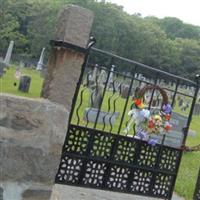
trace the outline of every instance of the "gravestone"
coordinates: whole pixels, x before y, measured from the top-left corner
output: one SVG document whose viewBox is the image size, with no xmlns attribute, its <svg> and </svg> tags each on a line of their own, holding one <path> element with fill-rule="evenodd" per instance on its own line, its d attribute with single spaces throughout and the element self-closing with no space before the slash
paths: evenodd
<svg viewBox="0 0 200 200">
<path fill-rule="evenodd" d="M 113 82 L 114 70 L 116 66 L 114 65 L 112 65 L 110 74 L 108 80 L 107 88 L 113 87 L 112 86 Z"/>
<path fill-rule="evenodd" d="M 3 64 L 3 61 L 0 61 L 0 77 L 1 77 L 5 74 L 5 70 L 6 66 L 4 62 Z"/>
<path fill-rule="evenodd" d="M 186 110 L 190 107 L 190 103 L 188 101 L 184 101 L 182 106 L 181 109 L 183 111 L 188 111 Z"/>
<path fill-rule="evenodd" d="M 20 67 L 17 67 L 15 73 L 15 78 L 18 80 L 20 80 L 21 76 L 22 76 L 21 69 Z"/>
<path fill-rule="evenodd" d="M 10 41 L 10 43 L 5 57 L 4 62 L 6 65 L 7 67 L 10 63 L 11 57 L 14 44 L 14 41 Z"/>
<path fill-rule="evenodd" d="M 24 68 L 25 64 L 23 61 L 20 61 L 19 66 L 20 68 Z"/>
<path fill-rule="evenodd" d="M 182 107 L 183 103 L 183 99 L 181 97 L 178 102 L 178 106 L 181 107 Z"/>
<path fill-rule="evenodd" d="M 119 115 L 119 112 L 108 112 L 100 111 L 99 114 L 97 122 L 99 124 L 103 124 L 107 125 L 109 124 L 114 125 L 115 121 Z M 85 121 L 95 123 L 99 109 L 95 108 L 90 108 L 92 107 L 85 109 L 84 118 Z"/>
<path fill-rule="evenodd" d="M 98 76 L 99 72 L 99 68 L 98 64 L 96 64 L 91 67 L 93 67 L 92 71 L 89 71 L 86 78 L 87 80 L 87 85 L 89 89 L 93 89 L 94 85 L 95 86 Z"/>
<path fill-rule="evenodd" d="M 36 70 L 41 71 L 43 70 L 44 62 L 43 64 L 44 60 L 44 54 L 45 48 L 43 48 L 41 53 L 40 58 L 37 64 Z"/>
<path fill-rule="evenodd" d="M 107 76 L 106 72 L 103 69 L 98 77 L 98 74 L 96 77 L 97 80 L 94 80 L 94 84 L 91 88 L 90 100 L 90 104 L 92 108 L 100 108 L 100 105 L 103 99 L 103 91 L 105 86 L 104 84 L 106 80 Z"/>
<path fill-rule="evenodd" d="M 194 108 L 193 115 L 200 115 L 200 104 L 198 103 L 196 104 L 195 104 Z"/>
<path fill-rule="evenodd" d="M 123 85 L 122 88 L 121 93 L 121 97 L 125 99 L 129 98 L 128 97 L 129 89 L 130 85 Z"/>
<path fill-rule="evenodd" d="M 2 77 L 5 73 L 5 69 L 10 63 L 10 61 L 11 57 L 14 44 L 14 41 L 10 41 L 9 47 L 8 47 L 6 55 L 4 60 L 0 60 L 0 77 Z"/>
<path fill-rule="evenodd" d="M 31 81 L 31 77 L 27 76 L 21 76 L 18 90 L 23 92 L 28 93 Z"/>
<path fill-rule="evenodd" d="M 85 121 L 95 123 L 97 120 L 97 123 L 103 124 L 103 123 L 107 125 L 108 124 L 110 123 L 112 126 L 114 123 L 116 118 L 118 117 L 119 113 L 113 112 L 108 112 L 100 110 L 103 99 L 103 92 L 106 86 L 105 83 L 108 75 L 105 70 L 101 70 L 100 74 L 96 71 L 94 75 L 93 76 L 94 80 L 94 84 L 90 87 L 91 94 L 90 92 L 90 107 L 85 109 L 84 115 L 84 119 Z M 97 118 L 98 116 L 98 120 Z"/>
</svg>

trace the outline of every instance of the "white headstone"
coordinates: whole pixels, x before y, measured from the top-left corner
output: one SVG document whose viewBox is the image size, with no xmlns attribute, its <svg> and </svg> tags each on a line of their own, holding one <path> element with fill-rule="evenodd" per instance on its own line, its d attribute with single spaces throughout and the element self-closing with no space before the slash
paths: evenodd
<svg viewBox="0 0 200 200">
<path fill-rule="evenodd" d="M 96 81 L 98 72 L 98 64 L 95 64 L 94 67 L 92 76 L 91 80 L 94 81 Z"/>
<path fill-rule="evenodd" d="M 19 61 L 21 62 L 19 64 L 20 68 L 24 68 L 25 65 L 23 61 Z"/>
<path fill-rule="evenodd" d="M 11 63 L 10 62 L 11 57 L 14 44 L 14 41 L 10 41 L 10 43 L 7 51 L 6 56 L 4 60 L 5 65 L 7 66 Z"/>
<path fill-rule="evenodd" d="M 15 78 L 18 80 L 20 80 L 22 74 L 21 71 L 21 67 L 18 67 L 16 70 L 15 74 Z"/>
<path fill-rule="evenodd" d="M 114 72 L 114 68 L 117 66 L 113 65 L 112 64 L 111 70 L 108 81 L 108 86 L 110 86 L 110 85 L 113 81 L 113 77 L 114 73 L 112 72 Z"/>
<path fill-rule="evenodd" d="M 41 71 L 43 69 L 44 63 L 43 64 L 44 58 L 44 54 L 45 48 L 43 48 L 41 53 L 40 58 L 37 64 L 36 70 Z"/>
</svg>

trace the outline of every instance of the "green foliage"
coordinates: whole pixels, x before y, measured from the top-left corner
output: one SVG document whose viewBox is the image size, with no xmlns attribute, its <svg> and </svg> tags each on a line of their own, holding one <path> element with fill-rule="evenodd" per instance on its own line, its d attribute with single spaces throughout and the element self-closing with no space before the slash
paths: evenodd
<svg viewBox="0 0 200 200">
<path fill-rule="evenodd" d="M 19 1 L 15 0 L 9 0 L 5 1 L 1 0 L 0 17 L 0 51 L 5 51 L 8 45 L 10 40 L 14 40 L 15 41 L 16 49 L 15 53 L 24 52 L 26 52 L 26 46 L 28 42 L 26 35 L 26 28 L 27 20 L 29 16 L 30 5 L 29 5 L 28 1 L 24 0 Z"/>
<path fill-rule="evenodd" d="M 49 50 L 49 40 L 53 38 L 57 14 L 62 7 L 67 4 L 74 4 L 93 10 L 95 17 L 92 30 L 92 34 L 97 40 L 96 47 L 112 52 L 121 56 L 136 60 L 160 69 L 187 77 L 193 78 L 195 74 L 200 71 L 200 62 L 199 58 L 200 52 L 200 27 L 187 24 L 176 18 L 171 17 L 167 17 L 163 19 L 159 19 L 155 17 L 148 17 L 142 18 L 140 14 L 130 15 L 123 11 L 123 7 L 103 1 L 91 0 L 16 0 L 0 0 L 1 5 L 0 12 L 0 55 L 5 53 L 10 40 L 15 40 L 14 54 L 26 54 L 30 57 L 34 58 L 38 58 L 42 48 L 45 47 Z M 129 66 L 122 65 L 121 68 L 128 68 Z"/>
<path fill-rule="evenodd" d="M 162 20 L 161 19 L 159 24 L 166 33 L 168 36 L 169 37 L 173 39 L 178 38 L 198 39 L 200 39 L 200 32 L 197 27 L 194 26 L 189 24 L 185 24 L 180 20 L 176 18 L 168 17 L 167 17 Z"/>
</svg>

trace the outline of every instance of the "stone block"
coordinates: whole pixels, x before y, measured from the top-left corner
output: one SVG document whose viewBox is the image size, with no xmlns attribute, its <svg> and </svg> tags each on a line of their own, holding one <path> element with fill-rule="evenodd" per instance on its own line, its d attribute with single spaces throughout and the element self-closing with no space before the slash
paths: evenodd
<svg viewBox="0 0 200 200">
<path fill-rule="evenodd" d="M 53 184 L 59 163 L 62 147 L 67 130 L 68 112 L 63 106 L 45 100 L 37 99 L 37 100 L 1 94 L 0 103 L 0 113 L 2 113 L 0 116 L 0 164 L 2 172 L 0 181 L 29 182 L 40 182 L 48 184 Z"/>
<path fill-rule="evenodd" d="M 92 11 L 89 10 L 84 8 L 79 7 L 74 5 L 70 5 L 63 8 L 60 12 L 58 17 L 56 29 L 55 34 L 55 40 L 63 41 L 66 42 L 85 48 L 87 44 L 92 24 L 94 16 L 93 15 Z"/>
<path fill-rule="evenodd" d="M 48 61 L 46 74 L 41 95 L 42 97 L 47 98 L 52 101 L 64 105 L 69 111 L 71 108 L 72 99 L 74 95 L 80 75 L 81 69 L 84 62 L 85 54 L 81 52 L 69 48 L 65 49 L 66 48 L 53 47 Z M 62 9 L 59 15 L 54 39 L 57 40 L 67 42 L 80 47 L 85 48 L 88 42 L 92 24 L 93 20 L 93 16 L 92 12 L 86 9 L 75 6 L 67 6 Z"/>
<path fill-rule="evenodd" d="M 33 190 L 29 189 L 25 191 L 24 191 L 22 195 L 22 200 L 49 200 L 51 196 L 51 191 L 49 190 Z"/>
</svg>

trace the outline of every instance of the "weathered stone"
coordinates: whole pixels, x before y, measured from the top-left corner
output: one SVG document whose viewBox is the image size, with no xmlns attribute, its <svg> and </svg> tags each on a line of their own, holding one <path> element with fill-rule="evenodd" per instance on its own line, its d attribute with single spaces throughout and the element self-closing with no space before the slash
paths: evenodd
<svg viewBox="0 0 200 200">
<path fill-rule="evenodd" d="M 63 105 L 69 110 L 71 109 L 71 105 L 73 96 L 76 88 L 78 79 L 79 79 L 81 67 L 84 61 L 84 54 L 72 51 L 73 50 L 57 49 L 53 49 L 52 52 L 51 56 L 48 62 L 47 68 L 47 72 L 44 83 L 41 95 L 42 97 L 47 98 L 52 101 Z"/>
<path fill-rule="evenodd" d="M 51 191 L 47 190 L 33 190 L 27 189 L 29 190 L 24 191 L 22 195 L 22 200 L 49 200 L 51 195 Z"/>
<path fill-rule="evenodd" d="M 55 34 L 55 40 L 67 42 L 81 47 L 85 48 L 87 44 L 93 20 L 93 14 L 90 10 L 73 5 L 71 5 L 63 8 L 60 12 L 58 17 L 56 29 Z"/>
<path fill-rule="evenodd" d="M 8 128 L 11 128 L 17 130 L 31 130 L 35 128 L 38 128 L 41 124 L 42 123 L 41 120 L 37 119 L 30 119 L 27 113 L 21 114 L 22 113 L 17 113 L 12 116 L 10 117 L 12 118 L 6 117 L 0 120 L 0 126 Z"/>
<path fill-rule="evenodd" d="M 35 190 L 37 191 L 42 190 L 51 192 L 53 187 L 52 185 L 36 182 L 20 182 L 8 181 L 4 181 L 6 182 L 1 182 L 1 187 L 2 187 L 4 191 L 3 192 L 3 196 L 4 200 L 22 200 L 22 195 L 24 191 L 31 190 Z"/>
<path fill-rule="evenodd" d="M 51 200 L 155 200 L 155 198 L 134 195 L 132 194 L 128 194 L 117 192 L 108 191 L 102 190 L 98 190 L 89 188 L 85 188 L 77 187 L 66 185 L 60 185 L 56 184 L 53 189 Z M 172 200 L 185 200 L 175 194 L 173 194 Z M 162 200 L 159 198 L 157 198 L 157 200 Z"/>
<path fill-rule="evenodd" d="M 68 48 L 64 49 L 59 47 L 54 47 L 51 52 L 47 66 L 47 70 L 41 96 L 50 100 L 56 102 L 65 106 L 69 110 L 71 109 L 71 105 L 74 94 L 80 74 L 82 65 L 84 61 L 85 54 Z M 91 11 L 75 6 L 64 7 L 60 13 L 56 30 L 55 40 L 67 42 L 77 46 L 85 48 L 88 41 L 91 27 L 93 19 L 93 15 Z"/>
<path fill-rule="evenodd" d="M 12 141 L 10 141 L 9 144 L 1 144 L 0 150 L 1 150 L 0 162 L 1 168 L 3 171 L 3 173 L 1 177 L 1 181 L 11 180 L 14 181 L 22 182 L 27 181 L 38 182 L 49 183 L 53 183 L 59 161 L 59 155 L 47 154 L 40 149 L 38 148 L 17 146 L 16 144 L 12 144 Z"/>
<path fill-rule="evenodd" d="M 35 182 L 41 182 L 49 184 L 53 184 L 59 163 L 62 147 L 66 133 L 67 128 L 68 112 L 63 106 L 52 103 L 47 100 L 36 100 L 8 95 L 1 95 L 0 104 L 0 153 L 0 164 L 2 172 L 0 181 L 5 181 L 26 182 L 30 181 Z"/>
</svg>

